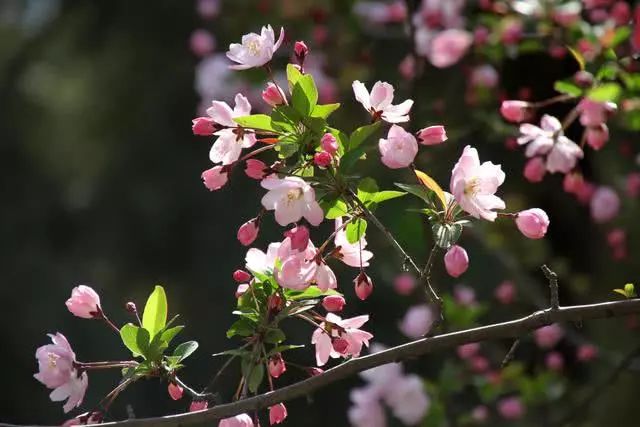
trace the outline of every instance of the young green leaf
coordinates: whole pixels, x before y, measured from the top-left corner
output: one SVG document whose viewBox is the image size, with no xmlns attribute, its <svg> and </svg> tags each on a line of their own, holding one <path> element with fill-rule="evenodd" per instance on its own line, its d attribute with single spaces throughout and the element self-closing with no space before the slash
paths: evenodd
<svg viewBox="0 0 640 427">
<path fill-rule="evenodd" d="M 127 323 L 121 328 L 120 333 L 121 338 L 124 344 L 132 353 L 134 357 L 142 356 L 143 352 L 139 347 L 137 341 L 138 332 L 141 328 L 130 323 Z"/>
<path fill-rule="evenodd" d="M 386 190 L 385 191 L 381 191 L 375 194 L 371 200 L 373 202 L 379 204 L 385 201 L 401 197 L 407 194 L 406 192 Z"/>
<path fill-rule="evenodd" d="M 344 216 L 348 214 L 348 208 L 345 202 L 340 199 L 336 199 L 334 200 L 323 204 L 323 208 L 326 212 L 325 217 L 328 219 L 335 219 Z"/>
<path fill-rule="evenodd" d="M 299 78 L 292 91 L 292 104 L 296 111 L 297 111 L 304 116 L 309 116 L 316 106 L 318 98 L 318 92 L 312 77 L 310 74 L 306 74 Z"/>
<path fill-rule="evenodd" d="M 257 114 L 253 115 L 233 118 L 233 120 L 241 126 L 251 129 L 270 131 L 276 133 L 279 132 L 275 129 L 274 129 L 271 123 L 271 117 L 267 115 L 263 114 Z"/>
<path fill-rule="evenodd" d="M 332 103 L 334 104 L 316 105 L 311 114 L 311 117 L 314 117 L 326 119 L 330 115 L 341 106 L 339 103 Z"/>
<path fill-rule="evenodd" d="M 167 300 L 165 292 L 162 286 L 156 286 L 154 290 L 148 298 L 143 314 L 142 323 L 143 328 L 147 330 L 150 336 L 153 337 L 161 330 L 165 327 L 167 318 Z"/>
<path fill-rule="evenodd" d="M 282 330 L 274 328 L 270 329 L 268 329 L 264 337 L 264 341 L 267 343 L 276 344 L 278 344 L 282 342 L 286 339 L 286 337 Z"/>
<path fill-rule="evenodd" d="M 621 94 L 622 90 L 619 84 L 615 83 L 606 83 L 599 86 L 595 87 L 591 89 L 587 92 L 587 97 L 593 101 L 600 102 L 615 102 Z"/>
<path fill-rule="evenodd" d="M 167 348 L 168 346 L 178 333 L 183 329 L 184 329 L 184 326 L 180 325 L 181 326 L 176 326 L 165 330 L 161 332 L 160 339 L 166 344 Z"/>
<path fill-rule="evenodd" d="M 293 88 L 301 77 L 302 77 L 302 74 L 298 68 L 293 65 L 295 64 L 287 64 L 286 70 L 287 78 L 289 85 L 290 88 Z"/>
<path fill-rule="evenodd" d="M 348 149 L 353 150 L 361 145 L 364 141 L 375 133 L 380 127 L 382 122 L 378 121 L 372 124 L 363 126 L 353 131 L 349 139 L 349 145 Z"/>
<path fill-rule="evenodd" d="M 583 90 L 573 83 L 565 80 L 556 81 L 554 85 L 554 89 L 558 92 L 569 95 L 574 96 L 580 96 Z"/>
<path fill-rule="evenodd" d="M 267 353 L 267 356 L 271 356 L 278 353 L 282 353 L 286 351 L 294 349 L 302 348 L 306 347 L 303 345 L 279 345 L 275 347 L 272 350 Z"/>
<path fill-rule="evenodd" d="M 179 362 L 189 357 L 192 353 L 196 351 L 198 347 L 198 343 L 195 341 L 189 341 L 182 343 L 175 348 L 172 355 L 178 357 Z"/>
<path fill-rule="evenodd" d="M 357 187 L 357 193 L 358 199 L 366 205 L 369 201 L 373 199 L 374 195 L 378 192 L 378 186 L 376 182 L 373 178 L 368 177 L 360 180 Z"/>
<path fill-rule="evenodd" d="M 348 242 L 354 244 L 358 242 L 364 235 L 366 231 L 367 227 L 367 221 L 361 218 L 359 218 L 349 223 L 346 227 L 346 235 Z"/>
<path fill-rule="evenodd" d="M 264 374 L 264 366 L 261 364 L 259 364 L 252 367 L 254 368 L 250 370 L 248 385 L 249 390 L 253 393 L 256 393 L 259 387 L 263 380 Z"/>
</svg>

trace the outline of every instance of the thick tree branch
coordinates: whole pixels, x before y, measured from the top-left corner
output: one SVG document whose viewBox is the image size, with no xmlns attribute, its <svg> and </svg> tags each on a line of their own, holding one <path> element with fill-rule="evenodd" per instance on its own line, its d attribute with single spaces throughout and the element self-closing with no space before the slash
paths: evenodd
<svg viewBox="0 0 640 427">
<path fill-rule="evenodd" d="M 156 418 L 138 419 L 103 424 L 104 427 L 116 426 L 131 427 L 180 427 L 213 421 L 238 414 L 262 409 L 274 404 L 305 396 L 330 384 L 365 370 L 385 364 L 414 358 L 437 351 L 456 347 L 463 344 L 490 340 L 519 338 L 528 332 L 549 324 L 559 322 L 578 322 L 588 320 L 625 316 L 629 314 L 640 313 L 640 299 L 586 305 L 562 307 L 538 311 L 519 319 L 461 331 L 425 338 L 395 347 L 373 354 L 350 360 L 319 375 L 274 391 L 235 402 L 217 406 L 205 411 Z M 0 427 L 15 427 L 9 424 L 0 424 Z"/>
</svg>

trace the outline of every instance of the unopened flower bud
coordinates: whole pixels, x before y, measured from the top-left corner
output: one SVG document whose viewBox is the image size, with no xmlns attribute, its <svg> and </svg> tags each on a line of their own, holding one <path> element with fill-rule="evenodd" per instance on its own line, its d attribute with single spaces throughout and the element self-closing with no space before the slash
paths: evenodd
<svg viewBox="0 0 640 427">
<path fill-rule="evenodd" d="M 273 83 L 268 83 L 266 88 L 262 92 L 262 99 L 268 104 L 273 107 L 284 104 L 285 102 L 282 90 L 281 88 Z"/>
<path fill-rule="evenodd" d="M 303 64 L 305 59 L 309 52 L 309 50 L 304 41 L 296 41 L 294 47 L 294 52 L 297 60 L 301 65 Z"/>
<path fill-rule="evenodd" d="M 373 284 L 370 278 L 362 270 L 354 280 L 355 292 L 359 299 L 366 300 L 370 296 L 373 291 Z"/>
<path fill-rule="evenodd" d="M 76 316 L 82 318 L 89 319 L 102 317 L 102 312 L 100 304 L 100 297 L 90 286 L 80 285 L 72 289 L 71 297 L 66 301 L 66 305 L 69 311 Z"/>
<path fill-rule="evenodd" d="M 546 212 L 538 208 L 525 210 L 518 213 L 515 221 L 518 228 L 522 234 L 531 239 L 539 239 L 545 236 L 550 222 Z"/>
<path fill-rule="evenodd" d="M 463 274 L 467 269 L 469 265 L 469 258 L 465 249 L 458 245 L 452 245 L 446 253 L 444 257 L 444 261 L 446 270 L 449 275 L 456 278 Z"/>
<path fill-rule="evenodd" d="M 340 295 L 330 295 L 323 298 L 322 304 L 323 306 L 328 312 L 341 312 L 344 307 L 346 303 L 344 298 Z"/>
<path fill-rule="evenodd" d="M 258 235 L 259 229 L 258 222 L 256 218 L 255 218 L 243 224 L 238 230 L 237 234 L 237 238 L 240 243 L 245 246 L 249 246 L 254 242 Z"/>
<path fill-rule="evenodd" d="M 518 123 L 523 121 L 527 118 L 528 109 L 531 105 L 527 102 L 518 100 L 507 100 L 502 102 L 500 109 L 500 112 L 504 119 L 511 122 Z"/>
<path fill-rule="evenodd" d="M 176 384 L 172 382 L 170 382 L 168 388 L 168 393 L 170 397 L 174 400 L 179 400 L 182 398 L 183 394 L 183 388 Z"/>
<path fill-rule="evenodd" d="M 321 139 L 321 145 L 322 149 L 332 155 L 334 155 L 338 150 L 339 146 L 337 141 L 335 137 L 330 133 L 325 133 Z"/>
<path fill-rule="evenodd" d="M 331 163 L 332 159 L 332 155 L 325 151 L 320 151 L 315 154 L 313 159 L 315 165 L 321 168 L 325 168 L 329 166 Z"/>
<path fill-rule="evenodd" d="M 252 276 L 247 272 L 243 270 L 237 269 L 233 274 L 233 279 L 238 283 L 248 282 L 251 278 Z"/>
<path fill-rule="evenodd" d="M 271 377 L 275 378 L 279 378 L 286 370 L 286 365 L 280 353 L 270 357 L 268 364 L 268 370 Z"/>
</svg>

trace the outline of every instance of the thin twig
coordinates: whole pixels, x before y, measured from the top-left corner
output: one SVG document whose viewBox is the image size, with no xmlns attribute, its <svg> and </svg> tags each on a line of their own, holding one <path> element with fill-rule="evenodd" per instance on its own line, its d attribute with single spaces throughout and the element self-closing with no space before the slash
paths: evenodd
<svg viewBox="0 0 640 427">
<path fill-rule="evenodd" d="M 365 370 L 390 363 L 411 359 L 436 351 L 453 348 L 465 344 L 490 340 L 517 338 L 528 332 L 556 322 L 573 322 L 624 316 L 640 312 L 640 299 L 628 300 L 587 305 L 561 307 L 557 310 L 548 309 L 535 312 L 525 317 L 509 321 L 421 339 L 366 356 L 352 359 L 321 374 L 277 390 L 227 404 L 217 406 L 205 411 L 155 418 L 139 419 L 103 424 L 104 427 L 168 427 L 185 426 L 206 423 L 244 413 L 262 409 L 275 404 L 307 395 L 328 385 Z M 0 424 L 0 427 L 15 427 L 9 424 Z"/>
<path fill-rule="evenodd" d="M 557 274 L 550 269 L 544 264 L 541 268 L 545 276 L 549 282 L 550 292 L 550 301 L 552 310 L 556 310 L 560 307 L 559 302 L 559 297 L 558 278 Z"/>
<path fill-rule="evenodd" d="M 502 362 L 501 367 L 504 368 L 514 359 L 515 355 L 515 353 L 520 343 L 520 338 L 517 338 L 513 343 L 508 352 L 505 356 Z"/>
</svg>

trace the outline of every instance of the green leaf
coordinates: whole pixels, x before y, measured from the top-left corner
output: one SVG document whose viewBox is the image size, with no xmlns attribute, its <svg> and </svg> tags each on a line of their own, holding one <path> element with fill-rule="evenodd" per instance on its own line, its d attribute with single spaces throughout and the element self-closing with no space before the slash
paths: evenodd
<svg viewBox="0 0 640 427">
<path fill-rule="evenodd" d="M 342 157 L 340 165 L 340 170 L 344 173 L 349 171 L 356 163 L 359 160 L 366 157 L 365 153 L 374 149 L 376 147 L 364 145 L 366 146 L 360 146 L 354 149 L 351 149 Z"/>
<path fill-rule="evenodd" d="M 346 227 L 346 235 L 348 242 L 354 244 L 358 242 L 364 235 L 366 231 L 367 227 L 367 221 L 361 218 L 359 218 L 349 223 Z"/>
<path fill-rule="evenodd" d="M 328 219 L 335 219 L 347 215 L 349 211 L 347 206 L 345 202 L 340 199 L 336 199 L 326 204 L 326 206 L 323 202 L 323 208 L 326 212 L 325 217 Z"/>
<path fill-rule="evenodd" d="M 558 92 L 569 95 L 574 96 L 579 96 L 582 94 L 582 90 L 576 85 L 568 81 L 565 80 L 561 81 L 556 81 L 554 85 L 554 89 Z"/>
<path fill-rule="evenodd" d="M 317 298 L 329 295 L 341 295 L 340 293 L 332 289 L 326 290 L 328 291 L 323 291 L 316 286 L 311 286 L 303 291 L 298 291 L 287 289 L 285 289 L 285 294 L 288 300 L 292 300 L 296 301 Z"/>
<path fill-rule="evenodd" d="M 156 286 L 154 290 L 149 297 L 145 306 L 142 319 L 142 327 L 148 331 L 150 336 L 153 337 L 161 330 L 165 327 L 167 318 L 167 301 L 165 292 L 162 286 Z"/>
<path fill-rule="evenodd" d="M 602 66 L 599 70 L 596 76 L 596 80 L 615 80 L 617 76 L 619 70 L 618 66 L 614 63 L 607 63 Z"/>
<path fill-rule="evenodd" d="M 316 117 L 325 119 L 341 106 L 339 103 L 332 103 L 334 104 L 316 105 L 311 114 L 311 117 Z"/>
<path fill-rule="evenodd" d="M 165 342 L 167 347 L 179 332 L 183 329 L 184 329 L 184 326 L 175 326 L 175 327 L 167 329 L 160 334 L 161 340 L 161 341 Z"/>
<path fill-rule="evenodd" d="M 194 352 L 198 349 L 198 343 L 195 341 L 189 341 L 182 343 L 175 348 L 172 355 L 178 357 L 178 361 L 182 361 L 188 357 Z"/>
<path fill-rule="evenodd" d="M 373 196 L 378 192 L 378 186 L 376 182 L 373 178 L 368 177 L 360 180 L 357 187 L 357 193 L 358 199 L 366 205 L 368 201 L 372 200 Z"/>
<path fill-rule="evenodd" d="M 632 33 L 631 27 L 627 26 L 622 26 L 617 28 L 613 37 L 613 38 L 609 44 L 609 48 L 613 49 L 621 43 L 625 41 L 629 38 Z"/>
<path fill-rule="evenodd" d="M 378 204 L 383 202 L 389 200 L 401 197 L 406 195 L 408 193 L 399 191 L 398 191 L 387 190 L 376 193 L 371 200 L 373 202 Z"/>
<path fill-rule="evenodd" d="M 463 230 L 463 226 L 459 224 L 447 224 L 435 223 L 432 227 L 433 234 L 435 242 L 438 246 L 444 249 L 447 249 L 457 242 Z"/>
<path fill-rule="evenodd" d="M 622 90 L 619 84 L 615 83 L 606 83 L 599 86 L 595 87 L 591 89 L 587 92 L 587 97 L 593 101 L 600 102 L 615 102 L 621 94 Z"/>
<path fill-rule="evenodd" d="M 130 323 L 126 323 L 120 330 L 120 335 L 122 340 L 125 345 L 132 353 L 134 357 L 142 355 L 142 351 L 139 347 L 137 343 L 137 338 L 138 332 L 141 328 Z"/>
<path fill-rule="evenodd" d="M 256 323 L 245 317 L 243 317 L 238 320 L 232 324 L 226 334 L 227 338 L 231 338 L 236 335 L 243 336 L 250 336 L 255 333 Z"/>
<path fill-rule="evenodd" d="M 241 126 L 252 129 L 263 130 L 274 132 L 278 132 L 272 127 L 271 120 L 272 120 L 270 116 L 263 114 L 252 115 L 239 117 L 232 119 Z"/>
<path fill-rule="evenodd" d="M 569 46 L 566 46 L 567 49 L 571 54 L 578 64 L 581 71 L 585 70 L 585 60 L 581 53 L 579 52 L 575 49 Z"/>
<path fill-rule="evenodd" d="M 426 186 L 429 189 L 434 192 L 438 199 L 441 203 L 441 208 L 446 209 L 447 202 L 446 198 L 442 189 L 435 180 L 425 173 L 414 168 L 414 172 L 420 182 Z"/>
<path fill-rule="evenodd" d="M 248 386 L 249 390 L 253 393 L 256 393 L 263 380 L 264 374 L 264 366 L 261 364 L 259 364 L 254 366 L 249 375 Z"/>
<path fill-rule="evenodd" d="M 293 65 L 295 64 L 287 64 L 286 70 L 287 78 L 290 88 L 293 88 L 301 77 L 302 77 L 302 74 L 298 68 Z"/>
<path fill-rule="evenodd" d="M 306 347 L 303 345 L 280 345 L 275 347 L 270 351 L 268 352 L 267 356 L 271 356 L 278 353 L 282 353 L 286 351 L 294 349 L 302 348 Z"/>
<path fill-rule="evenodd" d="M 353 131 L 349 139 L 349 150 L 352 150 L 360 146 L 363 142 L 377 131 L 380 127 L 382 122 L 378 121 L 369 125 L 363 126 Z"/>
<path fill-rule="evenodd" d="M 268 343 L 274 344 L 278 344 L 282 342 L 286 339 L 286 337 L 283 331 L 279 329 L 273 328 L 272 329 L 268 329 L 264 337 L 264 341 Z"/>
<path fill-rule="evenodd" d="M 431 197 L 432 192 L 425 187 L 421 185 L 409 184 L 399 183 L 395 183 L 396 186 L 418 197 L 430 205 L 433 205 L 433 201 Z"/>
<path fill-rule="evenodd" d="M 306 74 L 299 78 L 292 91 L 292 104 L 296 111 L 297 111 L 304 116 L 309 116 L 317 104 L 318 96 L 318 92 L 312 77 L 310 74 Z"/>
</svg>

